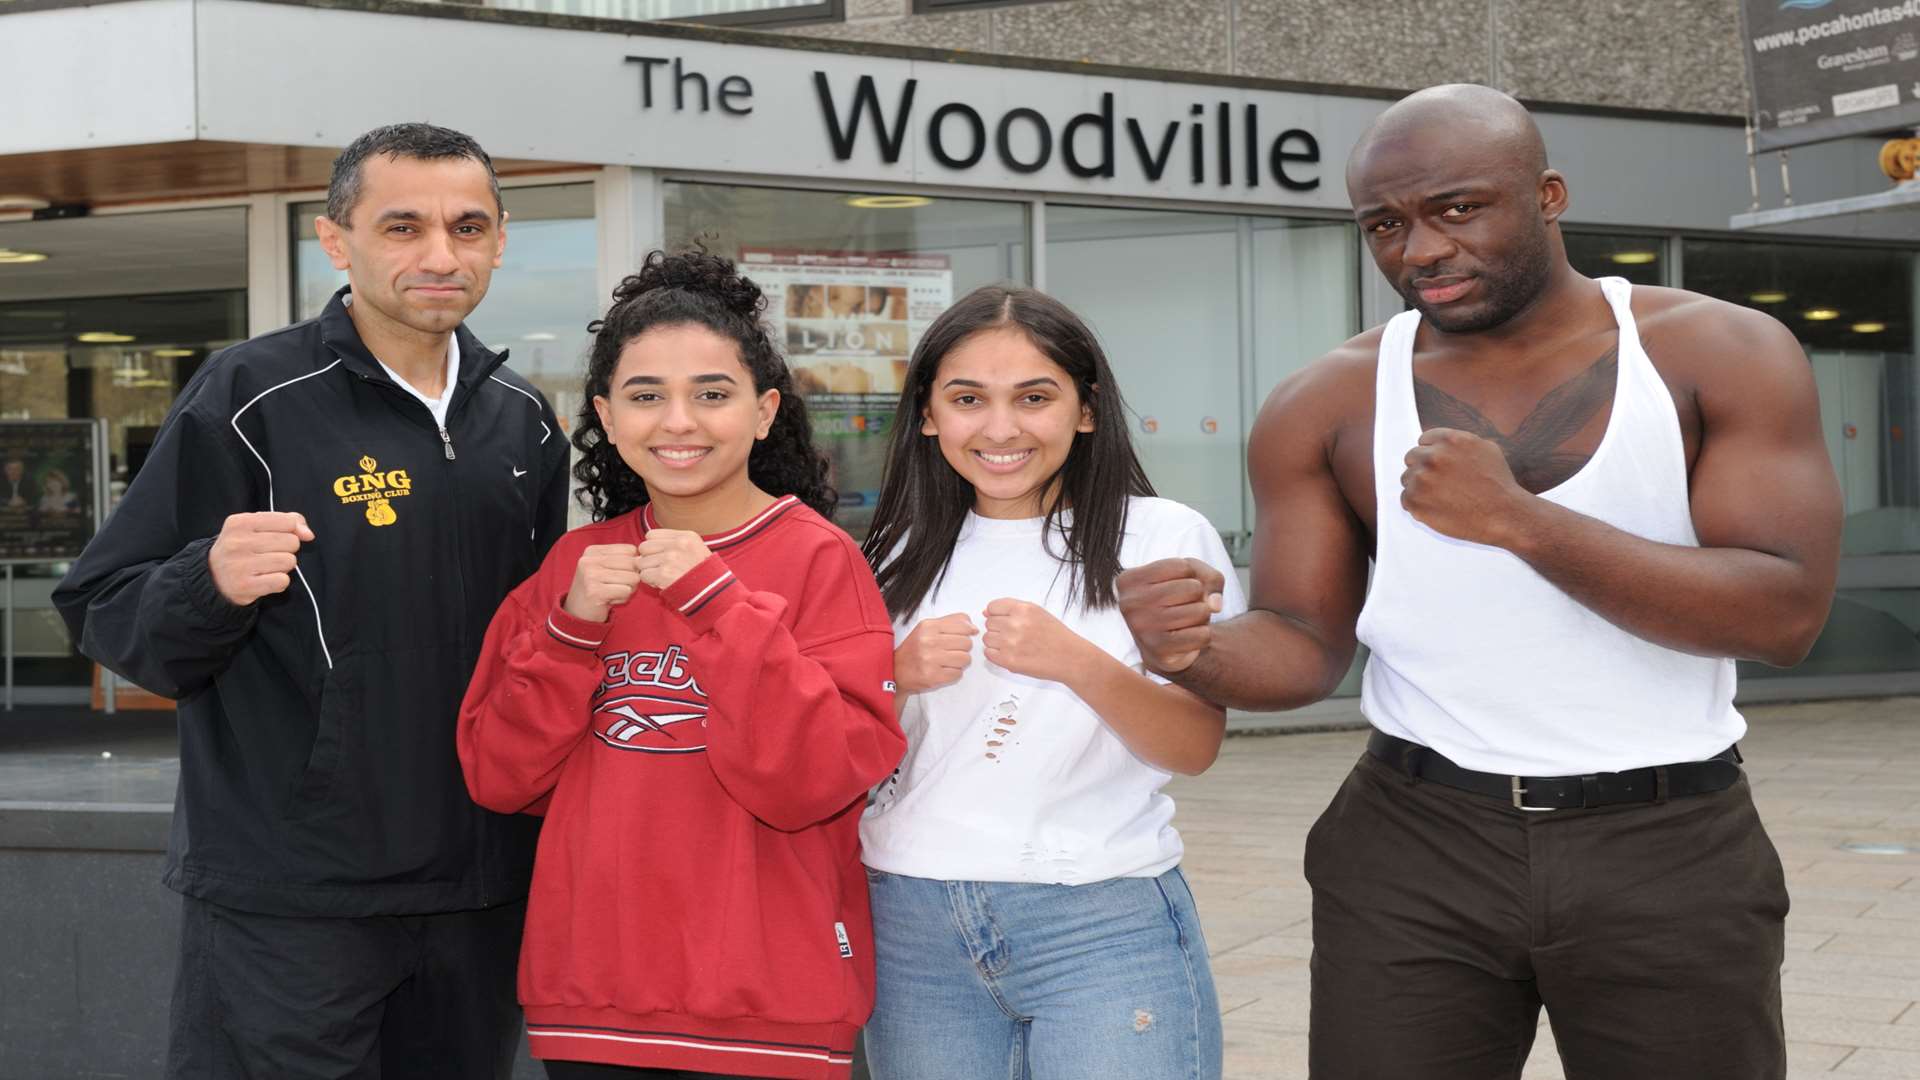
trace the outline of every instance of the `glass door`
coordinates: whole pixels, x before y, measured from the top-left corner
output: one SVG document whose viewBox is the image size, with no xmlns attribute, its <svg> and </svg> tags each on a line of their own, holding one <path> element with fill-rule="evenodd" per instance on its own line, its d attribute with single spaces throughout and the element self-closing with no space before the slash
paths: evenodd
<svg viewBox="0 0 1920 1080">
<path fill-rule="evenodd" d="M 106 419 L 109 508 L 137 473 L 174 399 L 207 355 L 246 336 L 246 209 L 231 207 L 0 224 L 0 420 Z M 19 703 L 82 701 L 93 678 L 92 665 L 74 651 L 49 598 L 66 562 L 21 562 L 14 566 L 14 671 Z M 72 491 L 82 486 L 60 466 L 23 460 L 6 463 L 18 486 L 38 495 L 0 513 L 0 528 L 16 535 L 36 525 L 35 516 L 57 513 L 55 491 Z"/>
</svg>

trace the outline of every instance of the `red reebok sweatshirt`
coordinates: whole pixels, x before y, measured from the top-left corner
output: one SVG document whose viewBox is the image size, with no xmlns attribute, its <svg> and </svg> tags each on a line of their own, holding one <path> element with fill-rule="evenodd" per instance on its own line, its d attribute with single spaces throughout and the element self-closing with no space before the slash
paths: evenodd
<svg viewBox="0 0 1920 1080">
<path fill-rule="evenodd" d="M 534 1057 L 765 1077 L 835 1080 L 849 1076 L 855 1032 L 872 1011 L 874 976 L 866 878 L 858 855 L 858 822 L 866 791 L 892 772 L 906 747 L 893 713 L 892 630 L 871 572 L 850 538 L 789 495 L 735 530 L 704 538 L 713 555 L 663 592 L 643 586 L 603 624 L 575 619 L 559 608 L 588 545 L 640 542 L 652 524 L 648 508 L 575 530 L 556 543 L 540 570 L 511 594 L 493 619 L 459 717 L 458 752 L 475 801 L 498 812 L 544 813 L 517 981 Z"/>
</svg>

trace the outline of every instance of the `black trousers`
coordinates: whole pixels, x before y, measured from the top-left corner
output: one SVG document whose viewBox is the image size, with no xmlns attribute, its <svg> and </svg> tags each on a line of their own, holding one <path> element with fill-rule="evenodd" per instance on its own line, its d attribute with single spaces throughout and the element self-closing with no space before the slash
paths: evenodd
<svg viewBox="0 0 1920 1080">
<path fill-rule="evenodd" d="M 181 953 L 173 992 L 168 1080 L 442 1080 L 509 1080 L 521 1032 L 521 1015 L 514 990 L 525 901 L 487 910 L 433 915 L 350 918 L 281 917 L 240 911 L 184 896 Z"/>
<path fill-rule="evenodd" d="M 1779 980 L 1788 900 L 1779 859 L 1758 818 L 1744 777 L 1722 792 L 1619 807 L 1529 812 L 1493 799 L 1417 780 L 1365 754 L 1307 837 L 1306 872 L 1314 894 L 1309 1074 L 1316 1080 L 1505 1080 L 1520 1076 L 1544 1004 L 1569 1080 L 1780 1080 L 1786 1075 Z"/>
</svg>

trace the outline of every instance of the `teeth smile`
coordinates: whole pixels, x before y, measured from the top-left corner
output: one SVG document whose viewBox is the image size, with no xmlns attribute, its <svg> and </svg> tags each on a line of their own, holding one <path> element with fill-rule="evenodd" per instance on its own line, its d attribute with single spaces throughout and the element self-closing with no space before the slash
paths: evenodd
<svg viewBox="0 0 1920 1080">
<path fill-rule="evenodd" d="M 693 461 L 703 456 L 708 452 L 704 449 L 692 450 L 681 450 L 655 449 L 655 454 L 668 461 L 683 462 Z"/>
<path fill-rule="evenodd" d="M 1030 455 L 1032 451 L 1022 451 L 1000 454 L 979 451 L 978 454 L 981 458 L 989 463 L 1003 465 L 1016 463 L 1025 459 Z"/>
</svg>

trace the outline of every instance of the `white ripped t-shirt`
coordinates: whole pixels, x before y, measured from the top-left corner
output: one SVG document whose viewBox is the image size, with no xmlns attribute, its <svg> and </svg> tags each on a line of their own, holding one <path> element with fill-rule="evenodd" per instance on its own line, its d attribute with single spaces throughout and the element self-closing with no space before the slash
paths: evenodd
<svg viewBox="0 0 1920 1080">
<path fill-rule="evenodd" d="M 1183 844 L 1171 823 L 1175 805 L 1161 790 L 1171 775 L 1136 758 L 1089 706 L 1063 684 L 1014 674 L 988 662 L 976 635 L 971 663 L 957 683 L 910 696 L 900 716 L 909 749 L 895 776 L 879 786 L 860 826 L 864 862 L 884 872 L 932 879 L 1077 884 L 1161 874 L 1179 863 Z M 944 576 L 910 617 L 895 621 L 896 645 L 922 620 L 963 612 L 983 631 L 987 604 L 1004 597 L 1041 604 L 1076 633 L 1137 670 L 1144 670 L 1139 650 L 1117 607 L 1087 612 L 1059 557 L 1066 548 L 1057 532 L 1050 537 L 1052 554 L 1042 545 L 1044 519 L 994 520 L 969 513 Z M 1131 497 L 1120 559 L 1124 568 L 1175 557 L 1199 558 L 1218 569 L 1225 578 L 1221 619 L 1244 612 L 1246 599 L 1220 536 L 1201 513 L 1168 499 Z"/>
</svg>

